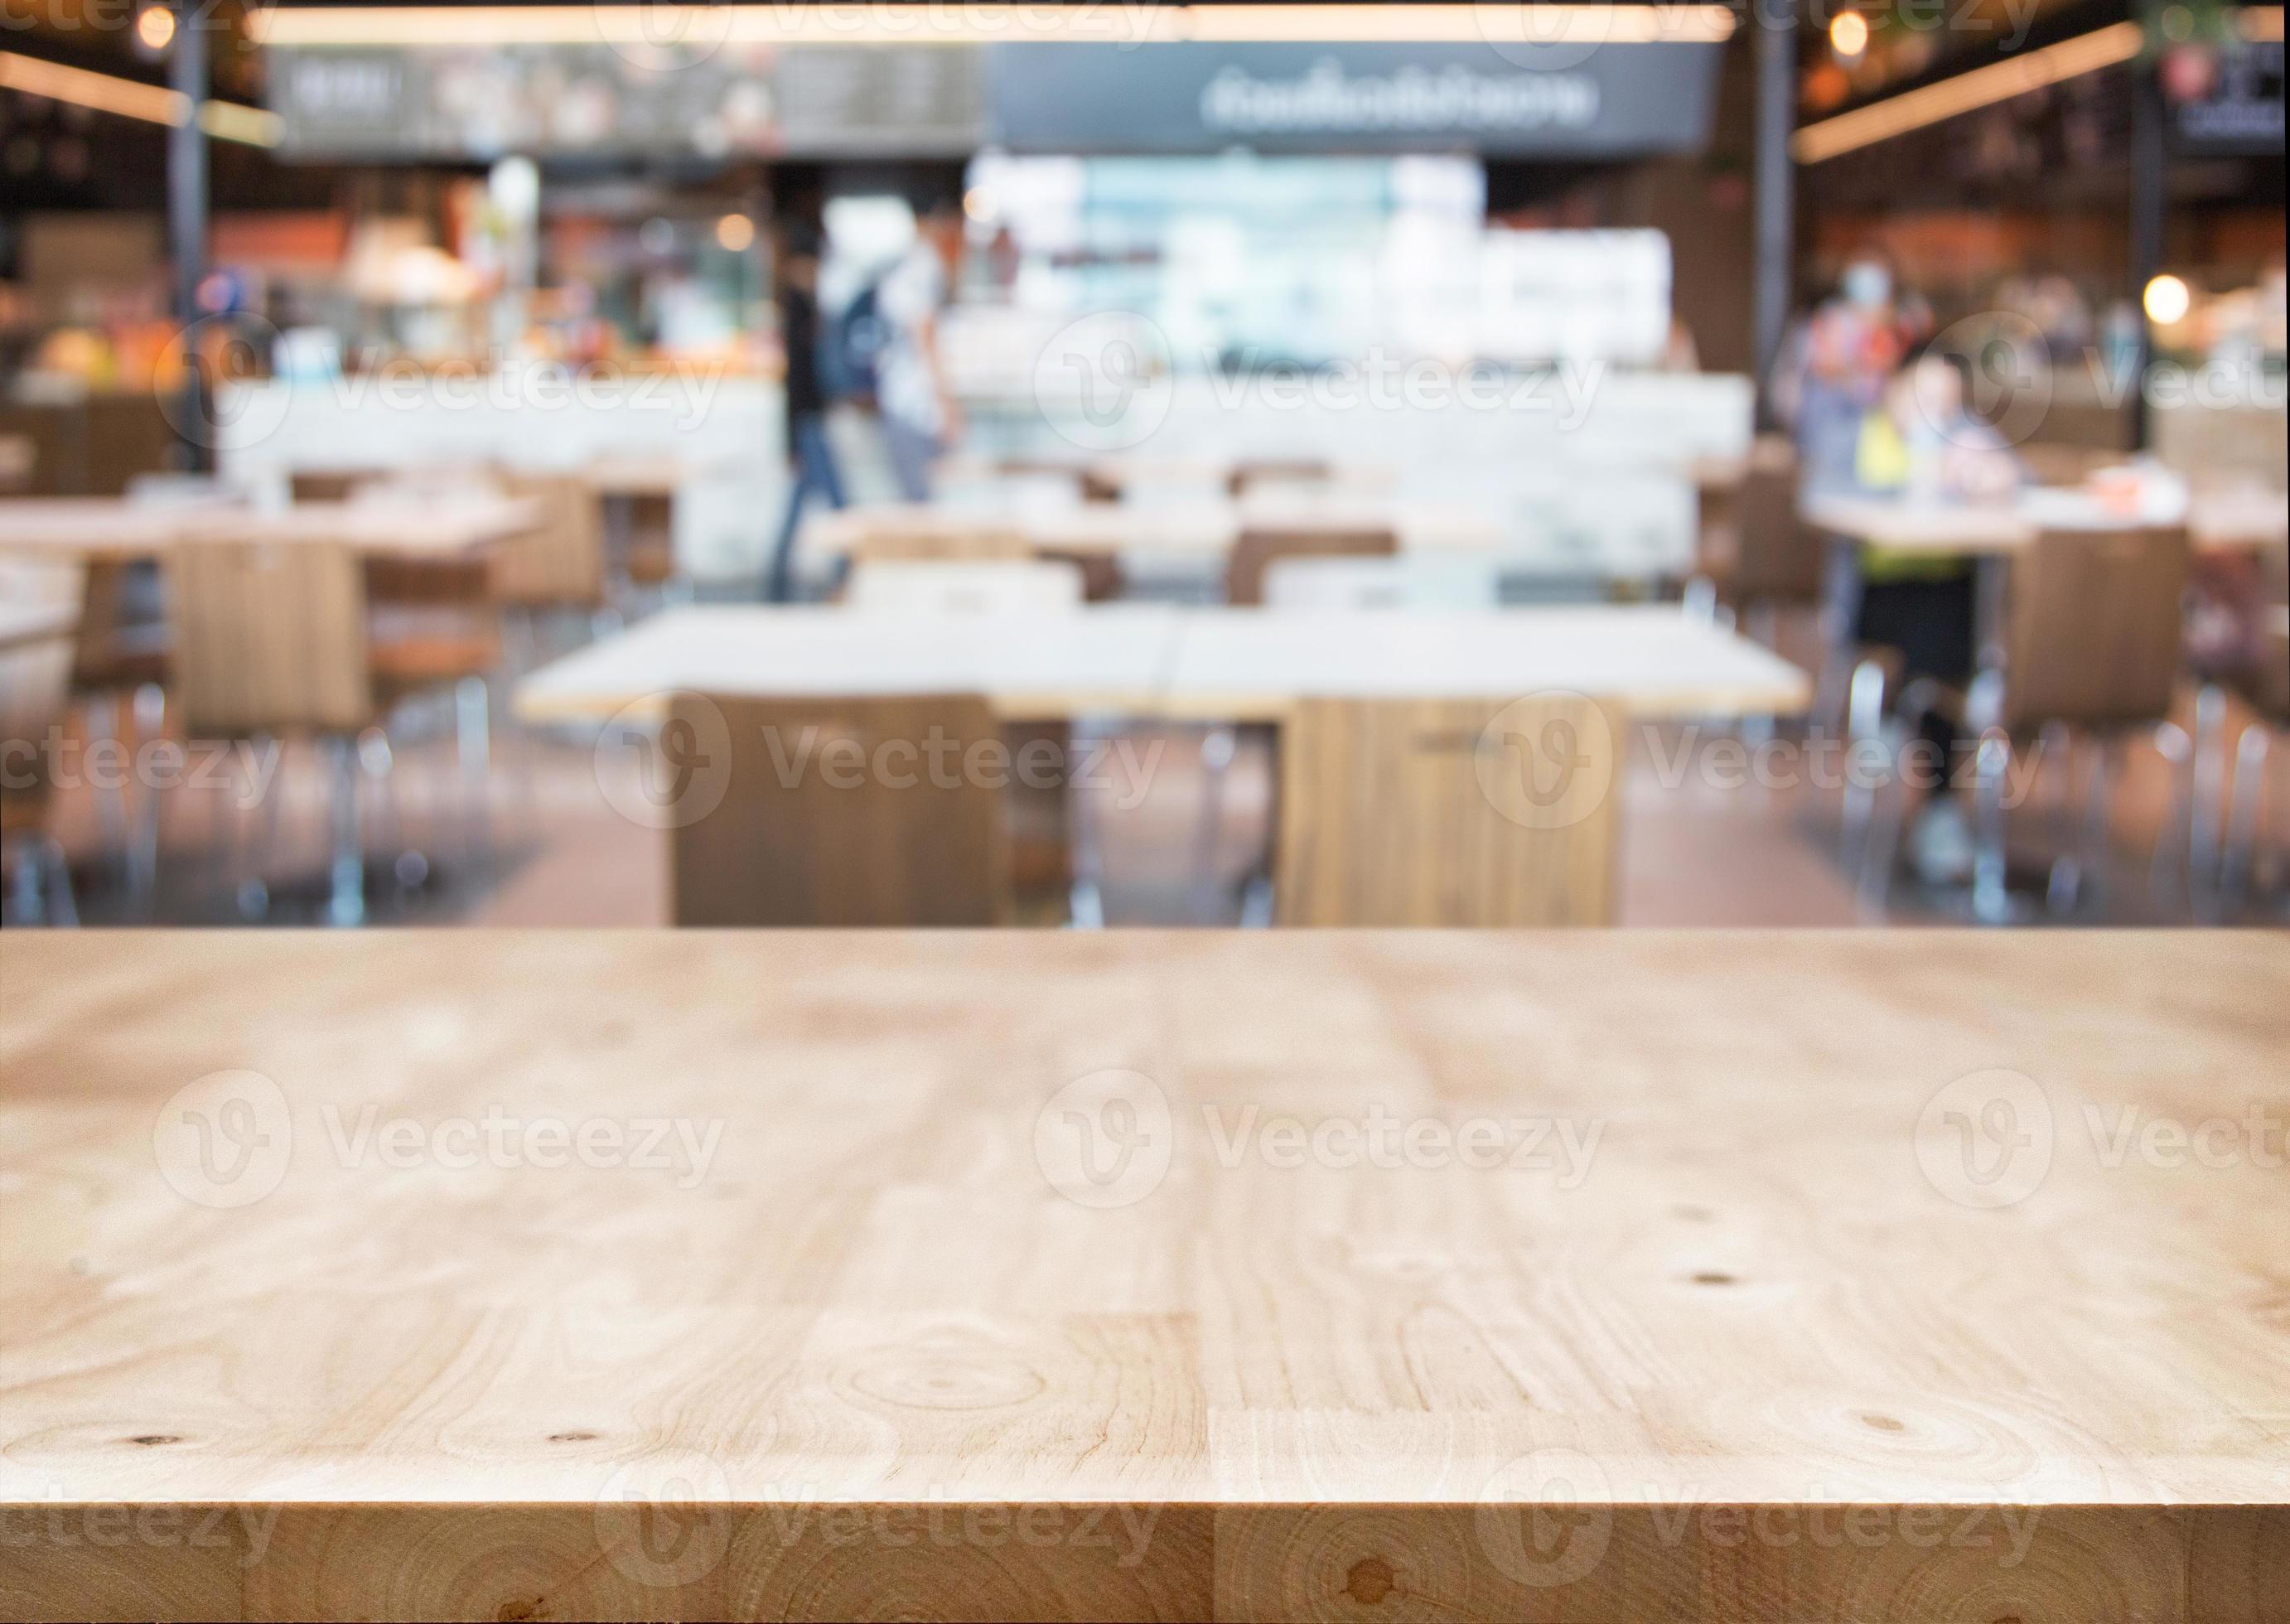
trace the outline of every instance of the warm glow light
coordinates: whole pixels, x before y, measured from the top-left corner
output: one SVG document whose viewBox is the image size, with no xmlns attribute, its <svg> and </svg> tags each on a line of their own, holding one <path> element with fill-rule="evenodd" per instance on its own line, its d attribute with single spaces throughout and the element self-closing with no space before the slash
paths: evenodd
<svg viewBox="0 0 2290 1624">
<path fill-rule="evenodd" d="M 249 9 L 248 31 L 258 44 L 308 46 L 593 43 L 713 45 L 729 43 L 890 44 L 1039 40 L 1135 44 L 1192 40 L 1517 44 L 1520 8 L 1442 3 L 1189 5 L 998 4 L 986 0 L 953 7 L 940 0 L 888 0 L 881 4 L 803 5 L 775 0 L 771 4 L 461 5 L 444 6 L 264 6 Z M 1722 42 L 1734 31 L 1734 13 L 1726 4 L 1536 4 L 1525 30 L 1532 43 Z"/>
<path fill-rule="evenodd" d="M 734 252 L 745 252 L 752 244 L 755 237 L 755 229 L 752 220 L 745 214 L 734 212 L 724 215 L 717 221 L 715 233 L 717 243 L 725 250 Z"/>
<path fill-rule="evenodd" d="M 2161 274 L 2150 280 L 2143 290 L 2142 306 L 2149 319 L 2158 326 L 2172 326 L 2185 318 L 2191 306 L 2191 293 L 2186 283 L 2175 275 Z"/>
<path fill-rule="evenodd" d="M 1832 21 L 1830 31 L 1830 44 L 1838 55 L 1849 59 L 1859 57 L 1867 48 L 1870 39 L 1870 27 L 1865 18 L 1858 12 L 1846 11 L 1838 13 Z"/>
<path fill-rule="evenodd" d="M 0 51 L 0 87 L 147 123 L 180 126 L 192 123 L 192 107 L 188 100 L 172 90 Z M 197 126 L 212 137 L 251 145 L 278 145 L 283 122 L 277 116 L 260 108 L 210 100 L 196 108 Z"/>
<path fill-rule="evenodd" d="M 172 42 L 176 30 L 176 20 L 172 9 L 164 4 L 153 4 L 146 7 L 138 14 L 135 24 L 136 38 L 148 51 L 162 52 Z"/>
<path fill-rule="evenodd" d="M 1814 164 L 2032 91 L 2134 59 L 2142 46 L 2140 25 L 2126 21 L 1894 96 L 1802 128 L 1792 139 L 1791 151 L 1799 163 Z"/>
</svg>

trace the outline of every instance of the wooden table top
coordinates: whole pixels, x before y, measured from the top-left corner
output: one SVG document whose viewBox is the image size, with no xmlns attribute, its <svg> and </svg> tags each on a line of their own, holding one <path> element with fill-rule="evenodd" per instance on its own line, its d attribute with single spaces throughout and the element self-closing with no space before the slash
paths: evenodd
<svg viewBox="0 0 2290 1624">
<path fill-rule="evenodd" d="M 2098 531 L 2120 528 L 2131 522 L 2110 516 L 2078 492 L 2029 492 L 2019 503 L 1998 506 L 1915 502 L 1854 496 L 1809 496 L 1800 506 L 1806 522 L 1828 532 L 1893 551 L 1950 556 L 2007 555 L 2031 544 L 2044 526 Z M 2278 499 L 2271 501 L 2238 494 L 2198 498 L 2189 505 L 2186 520 L 2191 544 L 2202 550 L 2242 551 L 2281 543 L 2290 529 Z"/>
<path fill-rule="evenodd" d="M 2273 1624 L 2290 1604 L 2290 1322 L 2285 1322 L 2290 939 L 2278 933 L 709 932 L 0 934 L 0 1092 L 10 1267 L 0 1272 L 0 1613 L 12 1618 L 840 1619 L 1981 1620 Z"/>
<path fill-rule="evenodd" d="M 362 553 L 418 556 L 457 556 L 483 548 L 531 529 L 542 518 L 542 506 L 530 498 L 485 497 L 429 501 L 368 500 L 302 502 L 276 509 L 136 504 L 121 499 L 80 498 L 0 500 L 0 549 L 110 561 L 160 557 L 185 537 L 214 536 L 290 542 L 316 540 L 343 542 Z"/>
<path fill-rule="evenodd" d="M 1008 720 L 1046 720 L 1094 714 L 1277 721 L 1302 697 L 1510 697 L 1557 688 L 1616 700 L 1643 716 L 1800 714 L 1811 700 L 1806 675 L 1755 644 L 1664 607 L 1528 609 L 1482 612 L 1196 609 L 1127 604 L 1021 616 L 952 615 L 826 607 L 699 606 L 669 610 L 540 669 L 518 684 L 514 706 L 529 721 L 609 718 L 634 704 L 645 715 L 665 715 L 667 695 L 680 691 L 774 696 L 980 692 Z"/>
</svg>

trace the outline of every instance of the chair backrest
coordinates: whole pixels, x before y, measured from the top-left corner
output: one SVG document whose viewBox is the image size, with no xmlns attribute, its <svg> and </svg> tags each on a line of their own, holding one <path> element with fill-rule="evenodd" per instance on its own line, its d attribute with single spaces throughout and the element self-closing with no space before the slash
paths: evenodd
<svg viewBox="0 0 2290 1624">
<path fill-rule="evenodd" d="M 991 560 L 869 562 L 858 567 L 851 576 L 845 602 L 861 609 L 912 610 L 942 612 L 1021 612 L 1070 609 L 1085 601 L 1082 571 L 1072 564 Z"/>
<path fill-rule="evenodd" d="M 1624 730 L 1605 708 L 1581 696 L 1541 696 L 1515 701 L 1307 700 L 1283 723 L 1276 900 L 1278 921 L 1292 925 L 1499 927 L 1612 924 L 1614 915 Z"/>
<path fill-rule="evenodd" d="M 1033 548 L 1017 530 L 984 519 L 967 522 L 944 515 L 928 518 L 887 520 L 865 524 L 853 538 L 849 554 L 854 568 L 875 562 L 1030 560 Z"/>
<path fill-rule="evenodd" d="M 66 714 L 85 572 L 77 564 L 0 557 L 0 615 L 11 610 L 54 622 L 56 632 L 0 645 L 0 748 L 8 753 L 0 764 L 11 775 L 36 772 L 44 761 L 44 735 Z"/>
<path fill-rule="evenodd" d="M 491 592 L 501 603 L 524 606 L 591 609 L 602 604 L 605 596 L 605 545 L 600 500 L 586 481 L 575 475 L 517 473 L 501 474 L 500 483 L 509 494 L 536 501 L 542 516 L 535 527 L 488 550 Z"/>
<path fill-rule="evenodd" d="M 1365 558 L 1293 557 L 1275 560 L 1265 575 L 1264 601 L 1270 607 L 1308 609 L 1380 609 L 1492 610 L 1499 602 L 1498 573 L 1493 559 L 1458 553 L 1414 552 Z"/>
<path fill-rule="evenodd" d="M 1236 500 L 1246 495 L 1252 486 L 1262 483 L 1277 483 L 1286 484 L 1320 484 L 1332 480 L 1334 472 L 1325 460 L 1306 458 L 1264 458 L 1238 460 L 1232 468 L 1227 477 L 1228 494 Z"/>
<path fill-rule="evenodd" d="M 196 737 L 230 736 L 247 732 L 351 732 L 371 723 L 374 709 L 368 667 L 365 586 L 358 556 L 338 542 L 316 540 L 248 541 L 223 537 L 180 540 L 169 555 L 170 597 L 174 623 L 173 679 L 187 732 Z"/>
<path fill-rule="evenodd" d="M 1265 574 L 1277 560 L 1301 557 L 1386 557 L 1397 551 L 1396 532 L 1387 527 L 1338 528 L 1301 527 L 1281 529 L 1249 527 L 1240 532 L 1229 560 L 1226 587 L 1227 603 L 1236 605 L 1260 605 L 1264 603 Z"/>
<path fill-rule="evenodd" d="M 1732 577 L 1733 596 L 1737 602 L 1812 603 L 1820 601 L 1823 587 L 1823 547 L 1820 533 L 1804 523 L 1798 510 L 1799 472 L 1794 454 L 1762 441 L 1747 466 L 1738 497 L 1736 555 Z"/>
<path fill-rule="evenodd" d="M 982 698 L 973 695 L 771 700 L 685 694 L 676 698 L 668 725 L 696 749 L 728 752 L 721 800 L 706 814 L 675 830 L 671 841 L 673 917 L 677 925 L 968 926 L 1005 923 L 1013 909 L 1001 786 L 977 747 L 1002 739 L 997 720 Z"/>
<path fill-rule="evenodd" d="M 2045 532 L 2014 559 L 2006 628 L 2002 723 L 2015 732 L 2054 721 L 2099 726 L 2154 723 L 2168 716 L 2181 665 L 2182 600 L 2190 565 L 2186 531 L 2174 528 Z"/>
</svg>

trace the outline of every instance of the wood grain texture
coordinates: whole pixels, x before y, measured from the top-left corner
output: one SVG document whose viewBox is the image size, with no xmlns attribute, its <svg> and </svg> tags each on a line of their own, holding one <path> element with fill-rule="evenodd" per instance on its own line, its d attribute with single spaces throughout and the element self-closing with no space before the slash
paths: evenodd
<svg viewBox="0 0 2290 1624">
<path fill-rule="evenodd" d="M 12 1618 L 1503 1620 L 1725 1624 L 2278 1624 L 2290 1596 L 2290 1269 L 2283 1254 L 2290 940 L 2276 933 L 4 933 L 1 935 L 0 1613 Z M 1955 1134 L 1999 1070 L 2036 1090 L 1985 1185 Z M 1477 1121 L 1554 1125 L 1475 1165 L 1460 1157 Z M 580 1153 L 589 1124 L 626 1130 L 621 1152 Z M 486 1142 L 489 1116 L 563 1133 Z M 1345 1127 L 1401 1124 L 1397 1156 Z M 644 1122 L 681 1124 L 645 1159 Z"/>
<path fill-rule="evenodd" d="M 530 530 L 540 518 L 538 506 L 522 499 L 501 497 L 428 501 L 380 500 L 296 502 L 278 510 L 136 504 L 116 497 L 0 500 L 0 551 L 117 562 L 164 557 L 185 539 L 225 539 L 287 544 L 307 541 L 344 545 L 361 554 L 437 558 L 471 554 Z"/>
<path fill-rule="evenodd" d="M 2006 622 L 2004 724 L 2014 732 L 2030 732 L 2052 720 L 2096 725 L 2151 724 L 2170 716 L 2181 667 L 2182 601 L 2189 573 L 2189 545 L 2183 529 L 2125 531 L 2099 536 L 2046 532 L 2014 559 Z"/>
<path fill-rule="evenodd" d="M 1507 927 L 1612 924 L 1614 916 L 1624 732 L 1620 719 L 1580 696 L 1542 696 L 1502 706 L 1481 701 L 1305 701 L 1282 730 L 1275 892 L 1279 922 L 1286 925 Z"/>
<path fill-rule="evenodd" d="M 685 787 L 699 816 L 677 819 L 670 846 L 673 919 L 677 925 L 792 926 L 992 925 L 1012 915 L 1011 862 L 1002 810 L 1002 788 L 967 766 L 982 746 L 1001 747 L 999 724 L 977 696 L 852 697 L 782 702 L 685 693 L 675 700 L 669 727 L 683 730 L 693 772 Z"/>
<path fill-rule="evenodd" d="M 244 732 L 354 732 L 372 720 L 375 705 L 368 668 L 364 582 L 358 559 L 344 546 L 311 541 L 293 545 L 203 539 L 180 542 L 171 556 L 169 606 L 173 624 L 172 676 L 185 728 L 195 737 L 231 737 Z"/>
</svg>

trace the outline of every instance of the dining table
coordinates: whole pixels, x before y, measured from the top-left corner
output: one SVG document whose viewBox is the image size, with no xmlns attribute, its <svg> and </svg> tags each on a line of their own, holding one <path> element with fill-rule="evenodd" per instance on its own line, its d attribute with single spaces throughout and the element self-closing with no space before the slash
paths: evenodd
<svg viewBox="0 0 2290 1624">
<path fill-rule="evenodd" d="M 2290 1614 L 2290 1327 L 2284 1316 L 2290 936 L 2247 932 L 603 932 L 1 933 L 0 1615 L 14 1620 L 1597 1620 L 1599 1624 L 1922 1624 L 1928 1620 L 2274 1624 Z"/>
<path fill-rule="evenodd" d="M 541 505 L 530 499 L 480 494 L 428 500 L 359 500 L 298 502 L 269 507 L 213 503 L 145 503 L 121 498 L 0 499 L 0 552 L 109 564 L 162 559 L 180 542 L 202 538 L 293 542 L 337 541 L 363 555 L 418 560 L 461 558 L 530 531 L 542 519 Z"/>
<path fill-rule="evenodd" d="M 1640 719 L 1800 715 L 1811 702 L 1811 682 L 1804 671 L 1744 637 L 1669 605 L 1574 606 L 1477 611 L 1275 609 L 1118 604 L 1019 615 L 806 606 L 701 605 L 670 608 L 525 676 L 512 698 L 516 714 L 531 723 L 661 719 L 677 692 L 767 698 L 979 692 L 1005 721 L 1068 721 L 1082 716 L 1278 723 L 1305 700 L 1511 698 L 1557 691 L 1615 702 Z"/>
</svg>

